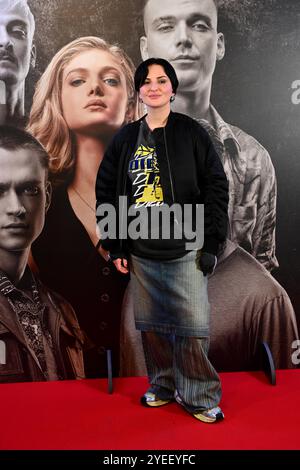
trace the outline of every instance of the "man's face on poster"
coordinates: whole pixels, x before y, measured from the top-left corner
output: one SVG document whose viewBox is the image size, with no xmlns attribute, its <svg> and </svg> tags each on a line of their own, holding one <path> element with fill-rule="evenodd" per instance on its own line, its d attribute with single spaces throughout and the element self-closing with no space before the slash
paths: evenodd
<svg viewBox="0 0 300 470">
<path fill-rule="evenodd" d="M 35 58 L 35 50 L 32 44 L 34 24 L 29 18 L 29 11 L 25 2 L 16 2 L 12 7 L 12 3 L 8 0 L 0 1 L 0 79 L 6 83 L 12 85 L 18 85 L 24 81 L 28 73 L 31 64 Z"/>
<path fill-rule="evenodd" d="M 30 246 L 32 242 L 36 239 L 41 232 L 44 225 L 46 210 L 50 202 L 50 187 L 46 180 L 47 175 L 46 170 L 41 164 L 37 151 L 27 148 L 20 148 L 15 150 L 11 150 L 0 148 L 0 258 L 2 251 L 22 251 Z"/>
<path fill-rule="evenodd" d="M 223 58 L 224 52 L 224 38 L 222 33 L 217 33 L 217 9 L 213 0 L 149 0 L 145 8 L 144 21 L 146 36 L 141 38 L 141 54 L 144 61 L 149 57 L 161 57 L 168 60 L 174 67 L 178 77 L 181 90 L 189 90 L 200 89 L 210 84 L 217 60 Z"/>
</svg>

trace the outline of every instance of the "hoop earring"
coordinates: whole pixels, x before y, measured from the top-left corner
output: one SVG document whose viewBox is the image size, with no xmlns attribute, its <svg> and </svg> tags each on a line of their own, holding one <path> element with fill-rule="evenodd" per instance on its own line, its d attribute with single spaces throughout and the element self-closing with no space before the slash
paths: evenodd
<svg viewBox="0 0 300 470">
<path fill-rule="evenodd" d="M 172 95 L 170 98 L 170 102 L 174 102 L 175 99 L 175 95 Z"/>
</svg>

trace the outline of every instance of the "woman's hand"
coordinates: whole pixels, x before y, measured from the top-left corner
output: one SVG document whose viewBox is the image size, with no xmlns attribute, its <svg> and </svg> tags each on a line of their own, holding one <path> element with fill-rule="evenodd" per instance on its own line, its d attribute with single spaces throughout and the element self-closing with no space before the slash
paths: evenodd
<svg viewBox="0 0 300 470">
<path fill-rule="evenodd" d="M 128 265 L 128 260 L 125 258 L 118 258 L 115 260 L 113 260 L 113 262 L 115 266 L 118 271 L 124 274 L 126 274 L 129 272 Z"/>
<path fill-rule="evenodd" d="M 107 262 L 112 261 L 114 261 L 113 262 L 115 266 L 118 271 L 124 274 L 126 274 L 129 272 L 128 265 L 128 260 L 125 258 L 120 258 L 114 259 L 110 256 L 110 252 L 106 250 L 100 245 L 99 249 L 98 247 L 99 252 L 101 255 Z"/>
</svg>

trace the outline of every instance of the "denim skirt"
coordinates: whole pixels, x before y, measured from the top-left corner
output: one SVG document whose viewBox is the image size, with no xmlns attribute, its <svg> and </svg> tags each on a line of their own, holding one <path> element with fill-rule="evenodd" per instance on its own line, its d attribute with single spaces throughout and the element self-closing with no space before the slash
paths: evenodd
<svg viewBox="0 0 300 470">
<path fill-rule="evenodd" d="M 143 258 L 131 255 L 130 260 L 131 282 L 131 290 L 133 297 L 134 313 L 136 328 L 142 331 L 153 331 L 161 333 L 183 336 L 205 337 L 209 335 L 209 317 L 210 309 L 207 291 L 207 279 L 197 267 L 196 262 L 196 251 L 190 251 L 185 256 L 170 260 L 156 260 Z"/>
</svg>

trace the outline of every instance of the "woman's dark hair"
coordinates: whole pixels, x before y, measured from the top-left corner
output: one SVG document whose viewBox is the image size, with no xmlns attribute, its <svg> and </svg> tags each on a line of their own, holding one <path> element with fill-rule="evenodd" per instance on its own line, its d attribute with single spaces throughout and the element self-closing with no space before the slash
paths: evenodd
<svg viewBox="0 0 300 470">
<path fill-rule="evenodd" d="M 177 76 L 175 70 L 171 64 L 167 60 L 160 58 L 149 58 L 141 63 L 137 68 L 135 72 L 134 80 L 135 89 L 138 93 L 140 89 L 144 84 L 148 74 L 148 70 L 149 66 L 154 65 L 158 65 L 162 66 L 166 74 L 170 80 L 172 85 L 172 89 L 175 95 L 179 84 Z"/>
</svg>

